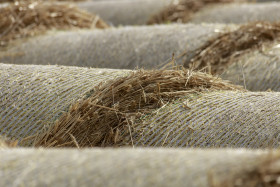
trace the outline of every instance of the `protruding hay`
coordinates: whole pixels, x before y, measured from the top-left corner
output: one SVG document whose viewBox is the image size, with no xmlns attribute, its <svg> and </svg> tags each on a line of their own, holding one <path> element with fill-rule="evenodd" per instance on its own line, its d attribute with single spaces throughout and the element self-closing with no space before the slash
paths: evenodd
<svg viewBox="0 0 280 187">
<path fill-rule="evenodd" d="M 219 3 L 228 3 L 236 1 L 237 0 L 182 0 L 178 3 L 174 3 L 170 5 L 161 11 L 157 14 L 152 16 L 148 21 L 147 23 L 150 24 L 157 24 L 169 22 L 181 22 L 185 23 L 189 21 L 191 18 L 192 14 L 199 11 L 199 10 L 208 5 Z"/>
<path fill-rule="evenodd" d="M 10 41 L 18 38 L 22 38 L 35 35 L 36 34 L 41 33 L 49 29 L 60 29 L 83 28 L 99 28 L 103 29 L 108 27 L 108 25 L 98 17 L 92 14 L 86 12 L 79 9 L 73 5 L 65 4 L 51 3 L 40 1 L 35 1 L 30 0 L 26 1 L 16 1 L 2 8 L 0 12 L 0 46 L 7 46 Z"/>
<path fill-rule="evenodd" d="M 280 33 L 280 23 L 258 22 L 242 25 L 239 29 L 230 32 L 224 33 L 217 37 L 211 39 L 203 45 L 200 49 L 196 50 L 195 55 L 190 61 L 186 61 L 184 65 L 186 67 L 191 67 L 195 69 L 201 69 L 207 67 L 209 72 L 214 74 L 218 74 L 222 73 L 235 58 L 251 50 L 258 49 L 269 42 L 279 39 Z"/>
<path fill-rule="evenodd" d="M 10 140 L 6 138 L 2 137 L 0 137 L 0 149 L 3 148 L 7 148 L 16 147 L 18 143 L 17 141 Z"/>
<path fill-rule="evenodd" d="M 184 69 L 178 70 L 157 70 L 147 71 L 141 70 L 131 73 L 129 76 L 109 81 L 105 84 L 95 87 L 93 95 L 87 99 L 73 105 L 70 109 L 68 113 L 66 113 L 58 120 L 53 128 L 38 137 L 35 146 L 55 147 L 64 146 L 77 146 L 81 147 L 100 146 L 110 146 L 115 145 L 123 138 L 119 133 L 126 129 L 130 129 L 130 123 L 136 121 L 142 116 L 149 113 L 178 98 L 188 94 L 218 90 L 243 90 L 241 87 L 233 85 L 218 78 L 199 72 L 194 72 Z"/>
</svg>

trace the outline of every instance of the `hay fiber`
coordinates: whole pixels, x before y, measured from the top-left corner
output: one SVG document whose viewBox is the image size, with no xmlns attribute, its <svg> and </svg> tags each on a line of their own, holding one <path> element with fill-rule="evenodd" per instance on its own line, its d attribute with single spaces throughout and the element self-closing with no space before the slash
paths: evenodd
<svg viewBox="0 0 280 187">
<path fill-rule="evenodd" d="M 171 61 L 173 52 L 175 56 L 179 56 L 183 53 L 187 53 L 185 56 L 176 60 L 176 64 L 182 64 L 185 60 L 193 55 L 192 51 L 202 46 L 208 40 L 212 37 L 216 36 L 221 32 L 232 30 L 238 27 L 215 24 L 198 25 L 190 24 L 182 25 L 176 24 L 174 25 L 168 25 L 133 27 L 116 28 L 101 30 L 91 30 L 59 32 L 49 32 L 47 35 L 34 37 L 10 47 L 8 50 L 0 52 L 0 61 L 4 63 L 21 64 L 50 64 L 69 65 L 87 67 L 105 68 L 126 69 L 135 69 L 136 67 L 148 69 L 159 68 Z"/>
<path fill-rule="evenodd" d="M 5 148 L 9 148 L 16 147 L 18 143 L 17 141 L 13 141 L 3 137 L 0 137 L 0 149 Z"/>
<path fill-rule="evenodd" d="M 109 26 L 96 16 L 88 13 L 79 9 L 73 5 L 52 3 L 45 3 L 42 1 L 16 1 L 16 2 L 8 4 L 8 6 L 2 7 L 0 13 L 0 46 L 7 46 L 10 41 L 15 39 L 22 38 L 35 35 L 51 29 L 63 30 L 73 28 L 106 28 Z"/>
<path fill-rule="evenodd" d="M 279 151 L 251 151 L 240 149 L 231 150 L 229 149 L 215 150 L 203 149 L 205 150 L 195 149 L 184 150 L 176 149 L 88 149 L 83 150 L 65 149 L 5 149 L 0 151 L 0 175 L 1 177 L 0 184 L 2 186 L 93 186 L 123 187 L 164 186 L 162 187 L 173 186 L 182 187 L 187 185 L 194 187 L 221 187 L 244 186 L 249 187 L 262 186 L 273 187 L 279 185 Z"/>
</svg>

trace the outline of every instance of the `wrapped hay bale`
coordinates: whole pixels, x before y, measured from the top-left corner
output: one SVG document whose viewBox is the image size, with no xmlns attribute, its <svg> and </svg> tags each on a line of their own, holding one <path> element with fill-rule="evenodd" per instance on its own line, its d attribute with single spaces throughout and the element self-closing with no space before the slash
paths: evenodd
<svg viewBox="0 0 280 187">
<path fill-rule="evenodd" d="M 93 91 L 94 86 L 109 79 L 126 74 L 126 70 L 109 70 L 70 67 L 50 66 L 37 66 L 15 65 L 10 65 L 0 64 L 0 86 L 0 135 L 19 140 L 19 145 L 30 145 L 34 140 L 39 132 L 48 129 L 48 127 L 53 125 L 55 120 L 61 116 L 68 109 L 71 104 L 85 97 Z"/>
<path fill-rule="evenodd" d="M 280 12 L 280 4 L 277 2 L 254 3 L 250 3 L 250 1 L 242 0 L 185 0 L 181 0 L 170 5 L 160 11 L 156 14 L 150 17 L 148 24 L 155 24 L 171 22 L 181 22 L 185 23 L 189 22 L 194 23 L 233 23 L 235 24 L 246 23 L 254 21 L 279 21 Z"/>
<path fill-rule="evenodd" d="M 97 87 L 91 96 L 83 101 L 75 104 L 56 122 L 55 127 L 41 134 L 35 141 L 34 146 L 55 147 L 67 146 L 72 147 L 112 146 L 185 147 L 235 147 L 258 148 L 279 147 L 279 93 L 248 92 L 237 86 L 228 83 L 218 78 L 202 73 L 197 73 L 182 69 L 184 70 L 161 70 L 132 72 L 129 76 L 110 81 Z"/>
<path fill-rule="evenodd" d="M 100 15 L 105 21 L 114 25 L 145 25 L 150 15 L 154 14 L 159 11 L 164 7 L 170 4 L 173 0 L 121 0 L 116 2 L 115 0 L 107 0 L 105 1 L 92 1 L 78 2 L 77 5 L 79 8 L 84 9 L 90 12 Z"/>
<path fill-rule="evenodd" d="M 257 22 L 243 25 L 238 29 L 224 33 L 212 38 L 199 49 L 195 51 L 195 55 L 190 59 L 185 62 L 185 67 L 191 67 L 195 69 L 202 69 L 207 67 L 207 70 L 213 74 L 217 74 L 222 76 L 222 78 L 227 79 L 239 85 L 243 85 L 248 89 L 254 91 L 265 91 L 269 89 L 276 91 L 280 91 L 280 85 L 279 83 L 280 79 L 279 75 L 280 71 L 280 64 L 279 57 L 280 53 L 279 48 L 280 28 L 280 24 L 278 23 Z"/>
<path fill-rule="evenodd" d="M 161 186 L 166 187 L 171 186 L 182 187 L 187 185 L 194 187 L 206 187 L 213 186 L 217 187 L 242 186 L 277 186 L 279 183 L 279 151 L 261 151 L 235 150 L 226 149 L 224 150 L 204 150 L 156 149 L 87 149 L 83 150 L 65 149 L 12 149 L 10 150 L 0 150 L 0 177 L 1 175 L 0 186 L 89 186 L 128 187 Z"/>
<path fill-rule="evenodd" d="M 171 61 L 172 53 L 178 56 L 185 52 L 187 55 L 175 62 L 181 65 L 184 60 L 192 55 L 192 51 L 202 46 L 206 41 L 212 37 L 217 36 L 220 32 L 224 32 L 236 28 L 235 26 L 215 25 L 210 24 L 204 25 L 198 25 L 188 24 L 186 25 L 164 25 L 151 27 L 147 26 L 139 27 L 127 27 L 103 30 L 71 32 L 52 32 L 47 35 L 30 38 L 29 40 L 10 47 L 8 50 L 0 52 L 0 61 L 5 63 L 26 64 L 52 64 L 82 66 L 104 68 L 131 69 L 138 67 L 143 67 L 148 69 L 162 67 L 163 64 Z"/>
<path fill-rule="evenodd" d="M 0 15 L 0 31 L 1 35 L 0 42 L 0 47 L 7 46 L 9 42 L 15 39 L 22 38 L 45 32 L 46 30 L 55 29 L 59 30 L 63 29 L 84 28 L 106 28 L 109 26 L 107 24 L 94 15 L 83 11 L 72 5 L 66 4 L 49 3 L 45 3 L 41 1 L 35 1 L 29 0 L 27 1 L 17 1 L 13 3 L 8 4 L 1 8 Z"/>
</svg>

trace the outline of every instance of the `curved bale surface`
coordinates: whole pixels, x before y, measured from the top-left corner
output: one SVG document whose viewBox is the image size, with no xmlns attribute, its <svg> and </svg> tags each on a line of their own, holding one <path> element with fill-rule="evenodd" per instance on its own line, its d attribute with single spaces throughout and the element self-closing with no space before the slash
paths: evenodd
<svg viewBox="0 0 280 187">
<path fill-rule="evenodd" d="M 242 3 L 244 4 L 234 3 L 222 5 L 214 5 L 211 7 L 207 7 L 203 9 L 197 13 L 193 15 L 190 21 L 192 23 L 229 23 L 238 24 L 251 22 L 258 21 L 268 21 L 272 22 L 279 21 L 280 13 L 280 2 L 269 2 L 265 3 Z"/>
<path fill-rule="evenodd" d="M 181 147 L 216 147 L 275 148 L 279 147 L 280 116 L 279 112 L 279 93 L 253 92 L 246 92 L 241 88 L 206 74 L 193 72 L 186 70 L 155 70 L 133 72 L 129 76 L 110 81 L 96 88 L 96 92 L 84 101 L 76 104 L 58 120 L 54 128 L 41 134 L 35 141 L 34 146 L 54 147 L 69 146 L 86 147 L 99 146 L 104 147 L 108 146 Z"/>
<path fill-rule="evenodd" d="M 214 36 L 217 36 L 220 32 L 224 32 L 235 28 L 234 26 L 216 25 L 209 24 L 205 25 L 198 25 L 188 24 L 186 25 L 164 25 L 151 27 L 147 26 L 141 27 L 126 27 L 115 29 L 108 29 L 101 31 L 60 32 L 50 33 L 48 35 L 32 38 L 25 42 L 19 43 L 15 46 L 11 46 L 7 51 L 0 51 L 0 61 L 4 63 L 27 64 L 52 64 L 82 66 L 104 68 L 131 69 L 138 67 L 143 67 L 148 69 L 160 67 L 161 65 L 171 61 L 172 53 L 178 56 L 187 51 L 186 56 L 176 61 L 177 64 L 181 64 L 192 55 L 192 51 L 200 47 L 209 39 Z"/>
<path fill-rule="evenodd" d="M 99 15 L 108 23 L 115 25 L 145 25 L 150 15 L 154 14 L 172 2 L 172 0 L 159 0 L 161 1 L 155 0 L 123 0 L 119 1 L 109 0 L 107 1 L 90 1 L 80 2 L 76 4 L 80 8 Z"/>
<path fill-rule="evenodd" d="M 106 149 L 88 149 L 84 150 L 64 149 L 6 149 L 0 151 L 0 173 L 3 177 L 0 181 L 0 186 L 89 186 L 128 187 L 159 186 L 168 187 L 170 186 L 183 187 L 187 185 L 194 187 L 207 187 L 212 186 L 216 187 L 233 186 L 265 186 L 269 187 L 276 186 L 279 175 L 279 152 L 275 151 L 260 151 L 236 150 L 224 149 L 226 150 L 191 150 L 169 149 Z"/>
<path fill-rule="evenodd" d="M 250 53 L 242 55 L 242 56 L 235 60 L 235 62 L 229 65 L 229 66 L 221 76 L 224 79 L 229 80 L 236 84 L 241 85 L 252 91 L 265 91 L 269 90 L 276 91 L 280 91 L 280 82 L 279 84 L 280 79 L 279 74 L 280 76 L 280 55 L 279 42 L 269 46 L 263 47 L 261 51 L 254 51 Z"/>
<path fill-rule="evenodd" d="M 0 114 L 0 135 L 13 139 L 19 140 L 19 145 L 30 145 L 32 141 L 40 131 L 48 129 L 48 127 L 53 125 L 55 120 L 60 117 L 63 112 L 67 111 L 70 106 L 73 102 L 76 102 L 91 93 L 92 89 L 101 82 L 104 82 L 109 79 L 126 74 L 126 70 L 108 70 L 70 67 L 50 66 L 38 66 L 12 65 L 0 64 L 0 109 L 1 107 Z"/>
<path fill-rule="evenodd" d="M 279 50 L 280 26 L 279 22 L 274 23 L 262 22 L 256 22 L 242 25 L 238 29 L 224 33 L 212 38 L 208 41 L 199 49 L 195 51 L 192 58 L 185 62 L 185 67 L 190 67 L 193 69 L 207 69 L 208 72 L 220 75 L 224 78 L 240 85 L 243 85 L 250 90 L 255 91 L 265 91 L 269 89 L 276 91 L 280 91 L 279 76 Z"/>
</svg>

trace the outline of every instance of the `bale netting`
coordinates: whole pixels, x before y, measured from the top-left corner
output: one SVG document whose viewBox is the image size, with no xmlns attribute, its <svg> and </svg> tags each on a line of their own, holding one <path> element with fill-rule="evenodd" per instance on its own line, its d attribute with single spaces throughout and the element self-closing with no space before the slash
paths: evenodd
<svg viewBox="0 0 280 187">
<path fill-rule="evenodd" d="M 195 51 L 193 57 L 185 62 L 185 67 L 189 67 L 200 70 L 201 69 L 206 68 L 209 73 L 221 75 L 225 79 L 231 80 L 235 83 L 243 85 L 250 90 L 255 91 L 265 91 L 269 89 L 279 91 L 280 87 L 279 80 L 280 80 L 279 73 L 280 69 L 279 68 L 280 62 L 278 57 L 280 54 L 279 48 L 280 28 L 279 22 L 275 23 L 261 22 L 256 22 L 243 25 L 238 29 L 224 33 L 212 38 L 208 41 L 199 49 Z"/>
<path fill-rule="evenodd" d="M 95 186 L 122 187 L 131 187 L 158 186 L 167 187 L 171 186 L 182 187 L 188 186 L 195 187 L 223 187 L 242 186 L 251 187 L 260 186 L 273 187 L 279 185 L 279 151 L 251 151 L 240 149 L 223 149 L 219 150 L 207 149 L 203 150 L 197 149 L 184 150 L 180 149 L 89 149 L 82 150 L 68 149 L 20 149 L 10 149 L 0 150 L 0 174 L 1 178 L 0 183 L 1 186 Z"/>
<path fill-rule="evenodd" d="M 252 1 L 240 0 L 183 0 L 170 5 L 160 11 L 156 14 L 150 17 L 147 23 L 150 24 L 160 23 L 177 22 L 181 22 L 185 23 L 189 22 L 194 23 L 229 23 L 238 24 L 251 22 L 256 21 L 279 21 L 280 11 L 280 2 L 265 2 L 259 1 L 256 3 L 249 3 Z"/>
<path fill-rule="evenodd" d="M 116 2 L 115 0 L 107 0 L 105 1 L 93 1 L 77 2 L 77 6 L 80 8 L 99 15 L 108 23 L 112 24 L 116 26 L 121 25 L 145 25 L 150 16 L 161 10 L 164 7 L 170 4 L 173 0 L 121 0 Z"/>
<path fill-rule="evenodd" d="M 70 65 L 88 67 L 127 69 L 135 69 L 136 67 L 148 69 L 162 67 L 162 65 L 171 61 L 173 52 L 177 57 L 186 52 L 186 55 L 175 62 L 178 64 L 183 64 L 184 60 L 191 57 L 192 51 L 202 46 L 206 41 L 222 32 L 235 29 L 237 27 L 233 25 L 205 24 L 199 25 L 188 24 L 184 25 L 176 24 L 174 25 L 168 25 L 133 27 L 116 28 L 101 30 L 91 30 L 59 32 L 51 32 L 47 35 L 31 38 L 27 41 L 11 47 L 8 50 L 0 52 L 0 61 L 4 63 L 23 64 L 49 64 Z"/>
<path fill-rule="evenodd" d="M 69 67 L 55 66 L 13 65 L 0 64 L 0 86 L 0 135 L 12 139 L 19 140 L 19 145 L 30 146 L 39 132 L 47 129 L 54 124 L 55 120 L 59 118 L 62 114 L 68 110 L 71 104 L 89 95 L 93 92 L 93 88 L 101 82 L 106 82 L 107 79 L 114 79 L 115 77 L 122 76 L 128 72 L 124 70 L 96 69 Z"/>
<path fill-rule="evenodd" d="M 239 87 L 207 74 L 181 69 L 183 70 L 164 70 L 142 71 L 133 72 L 126 77 L 122 77 L 108 82 L 95 88 L 95 93 L 83 101 L 75 104 L 56 122 L 54 128 L 50 128 L 39 136 L 34 144 L 35 146 L 54 147 L 87 147 L 98 146 L 105 147 L 109 146 L 180 147 L 220 147 L 271 148 L 279 148 L 279 131 L 280 127 L 279 102 L 280 93 L 264 92 L 248 92 Z"/>
<path fill-rule="evenodd" d="M 50 3 L 41 1 L 35 1 L 30 0 L 26 1 L 17 1 L 1 8 L 0 15 L 0 46 L 7 46 L 10 41 L 20 38 L 24 38 L 30 36 L 41 33 L 47 30 L 53 29 L 62 30 L 74 28 L 106 28 L 109 26 L 98 17 L 92 14 L 90 14 L 77 8 L 76 6 L 67 4 Z"/>
</svg>

